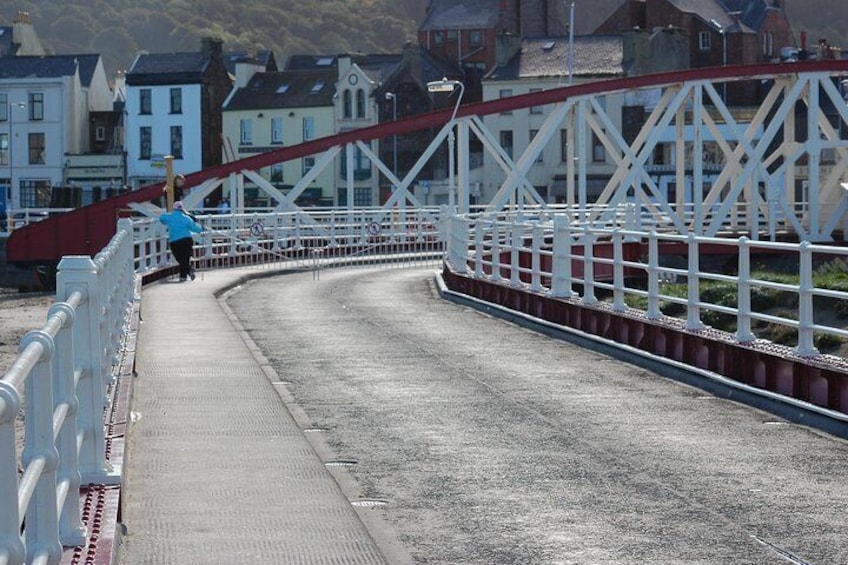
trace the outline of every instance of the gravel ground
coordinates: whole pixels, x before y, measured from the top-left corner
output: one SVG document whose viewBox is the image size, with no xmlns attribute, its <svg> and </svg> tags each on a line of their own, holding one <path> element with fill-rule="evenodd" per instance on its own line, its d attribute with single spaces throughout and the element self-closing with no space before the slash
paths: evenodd
<svg viewBox="0 0 848 565">
<path fill-rule="evenodd" d="M 55 293 L 20 293 L 15 289 L 0 286 L 0 375 L 4 375 L 9 370 L 17 355 L 20 342 L 26 333 L 40 328 L 46 320 L 48 310 L 55 300 Z M 23 419 L 20 415 L 17 421 L 16 435 L 19 452 L 22 447 L 23 429 Z"/>
</svg>

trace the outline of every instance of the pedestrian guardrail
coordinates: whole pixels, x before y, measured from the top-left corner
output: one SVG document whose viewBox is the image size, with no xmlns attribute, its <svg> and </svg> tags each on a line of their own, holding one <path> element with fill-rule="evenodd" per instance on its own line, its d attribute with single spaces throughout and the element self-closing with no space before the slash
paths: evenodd
<svg viewBox="0 0 848 565">
<path fill-rule="evenodd" d="M 105 249 L 93 258 L 86 256 L 64 256 L 58 267 L 56 303 L 49 309 L 46 324 L 23 337 L 18 356 L 0 381 L 0 564 L 59 563 L 63 546 L 83 545 L 88 534 L 81 521 L 80 486 L 89 484 L 112 485 L 121 483 L 120 473 L 107 461 L 104 416 L 109 398 L 107 391 L 113 379 L 138 287 L 133 267 L 133 229 L 131 220 L 119 220 L 118 232 Z M 16 429 L 21 426 L 19 416 L 24 420 L 23 450 L 19 453 Z"/>
<path fill-rule="evenodd" d="M 442 261 L 445 226 L 442 219 L 448 215 L 436 209 L 356 209 L 307 212 L 277 212 L 197 215 L 197 220 L 204 228 L 204 232 L 195 236 L 194 265 L 199 270 L 232 266 L 256 265 L 306 269 L 353 264 L 376 263 L 420 262 L 423 258 Z M 141 274 L 159 270 L 175 265 L 168 248 L 166 229 L 154 218 L 138 218 L 134 220 L 136 268 Z"/>
<path fill-rule="evenodd" d="M 848 281 L 848 248 L 827 245 L 757 241 L 746 238 L 721 238 L 595 227 L 582 223 L 578 214 L 530 214 L 462 215 L 451 217 L 446 256 L 452 271 L 554 297 L 573 298 L 587 305 L 597 304 L 600 295 L 611 302 L 613 311 L 623 312 L 630 308 L 643 309 L 648 319 L 664 318 L 660 305 L 675 305 L 688 330 L 706 329 L 705 317 L 719 315 L 732 317 L 735 339 L 742 344 L 758 340 L 756 322 L 780 327 L 795 334 L 795 354 L 806 358 L 820 355 L 814 341 L 822 334 L 841 340 L 848 338 L 848 332 L 834 321 L 834 305 L 848 304 L 848 282 L 830 287 L 816 284 L 816 274 L 828 269 L 837 275 L 830 280 Z M 755 259 L 778 258 L 784 271 L 798 278 L 766 277 L 755 268 Z M 710 300 L 704 290 L 708 282 L 725 283 L 735 290 L 735 301 Z M 706 265 L 710 256 L 735 257 L 729 268 L 726 262 L 720 267 Z M 778 297 L 780 309 L 764 308 L 762 297 L 770 292 Z M 678 263 L 667 261 L 673 255 Z"/>
</svg>

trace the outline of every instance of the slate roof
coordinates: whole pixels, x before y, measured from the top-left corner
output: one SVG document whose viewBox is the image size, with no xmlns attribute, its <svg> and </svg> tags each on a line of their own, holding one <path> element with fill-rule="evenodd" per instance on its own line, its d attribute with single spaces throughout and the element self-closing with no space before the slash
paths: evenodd
<svg viewBox="0 0 848 565">
<path fill-rule="evenodd" d="M 286 108 L 332 106 L 336 88 L 337 72 L 334 68 L 329 70 L 304 70 L 258 73 L 253 76 L 246 86 L 235 90 L 224 106 L 223 110 L 254 110 Z"/>
<path fill-rule="evenodd" d="M 0 26 L 0 55 L 13 55 L 15 51 L 13 41 L 13 26 Z"/>
<path fill-rule="evenodd" d="M 551 37 L 547 38 L 528 38 L 523 40 L 520 51 L 505 65 L 496 67 L 484 78 L 487 80 L 515 80 L 525 78 L 539 78 L 567 76 L 569 65 L 568 59 L 569 45 L 568 37 Z M 574 37 L 574 54 L 573 73 L 575 77 L 597 77 L 610 78 L 625 75 L 622 63 L 623 53 L 623 45 L 621 36 L 590 35 Z"/>
<path fill-rule="evenodd" d="M 771 8 L 762 0 L 722 0 L 726 7 L 728 12 L 741 12 L 740 18 L 744 24 L 754 29 L 761 29 L 767 13 Z"/>
<path fill-rule="evenodd" d="M 223 54 L 224 63 L 228 73 L 234 75 L 236 71 L 235 67 L 237 62 L 251 61 L 256 62 L 264 66 L 267 71 L 276 71 L 276 61 L 271 50 L 262 50 L 257 52 L 254 56 L 245 52 L 231 52 Z M 272 68 L 268 68 L 270 63 Z"/>
<path fill-rule="evenodd" d="M 494 29 L 500 21 L 499 0 L 432 0 L 431 7 L 419 29 L 423 31 L 457 29 Z"/>
<path fill-rule="evenodd" d="M 56 56 L 59 57 L 68 57 L 77 59 L 79 63 L 79 71 L 80 81 L 83 87 L 90 87 L 97 65 L 100 60 L 100 54 L 79 54 L 77 55 L 70 55 Z"/>
<path fill-rule="evenodd" d="M 338 55 L 315 55 L 297 54 L 289 57 L 286 63 L 284 70 L 309 70 L 326 69 L 331 68 L 336 69 L 338 65 Z"/>
<path fill-rule="evenodd" d="M 139 55 L 126 75 L 126 85 L 132 85 L 185 84 L 199 83 L 209 63 L 209 58 L 198 52 L 188 52 L 186 53 L 145 53 Z"/>
<path fill-rule="evenodd" d="M 78 63 L 80 66 L 80 74 L 82 74 L 82 65 L 79 56 L 68 55 L 70 56 L 12 56 L 0 57 L 0 79 L 43 78 L 54 78 L 71 76 L 76 72 Z M 88 79 L 90 85 L 91 74 Z"/>
<path fill-rule="evenodd" d="M 753 30 L 744 24 L 738 25 L 735 17 L 728 15 L 728 10 L 717 0 L 667 0 L 668 3 L 674 6 L 682 12 L 693 14 L 697 16 L 709 25 L 714 20 L 724 29 L 735 31 L 752 32 Z"/>
</svg>

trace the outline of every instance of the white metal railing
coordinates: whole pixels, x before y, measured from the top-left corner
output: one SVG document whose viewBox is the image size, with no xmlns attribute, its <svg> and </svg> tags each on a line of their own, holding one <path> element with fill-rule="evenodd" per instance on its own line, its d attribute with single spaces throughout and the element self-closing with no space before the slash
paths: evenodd
<svg viewBox="0 0 848 565">
<path fill-rule="evenodd" d="M 205 231 L 195 236 L 194 263 L 198 270 L 231 266 L 259 265 L 309 269 L 358 264 L 413 262 L 420 265 L 423 260 L 442 261 L 445 226 L 443 220 L 448 214 L 437 209 L 356 209 L 308 212 L 257 212 L 253 213 L 197 216 L 197 222 L 204 226 Z M 134 220 L 136 269 L 140 274 L 158 270 L 175 264 L 169 252 L 165 228 L 154 217 Z"/>
<path fill-rule="evenodd" d="M 57 277 L 57 299 L 41 329 L 29 332 L 22 341 L 19 355 L 0 381 L 0 564 L 59 563 L 63 546 L 84 545 L 87 534 L 81 520 L 79 492 L 81 484 L 118 484 L 121 478 L 106 459 L 104 417 L 108 387 L 113 377 L 136 291 L 136 278 L 133 268 L 133 228 L 130 220 L 120 220 L 117 234 L 93 260 L 87 256 L 67 256 L 60 261 Z M 16 446 L 16 420 L 21 409 L 24 422 L 24 448 L 19 456 Z"/>
<path fill-rule="evenodd" d="M 459 215 L 452 218 L 447 253 L 448 263 L 454 271 L 556 297 L 575 298 L 588 305 L 598 303 L 597 293 L 606 293 L 615 311 L 625 311 L 634 304 L 641 306 L 649 319 L 662 319 L 661 303 L 678 305 L 684 310 L 686 330 L 704 330 L 703 312 L 708 311 L 734 317 L 735 338 L 742 343 L 755 341 L 754 323 L 758 321 L 783 327 L 796 334 L 798 355 L 808 357 L 819 355 L 814 342 L 815 334 L 828 334 L 842 340 L 848 338 L 848 331 L 826 322 L 835 302 L 848 303 L 848 292 L 816 286 L 814 282 L 815 267 L 838 260 L 848 272 L 848 248 L 824 245 L 751 241 L 747 238 L 715 238 L 592 226 L 582 224 L 570 214 L 546 214 L 534 216 L 526 213 L 519 215 Z M 757 278 L 752 267 L 752 256 L 777 256 L 799 276 L 797 284 Z M 705 281 L 727 282 L 737 288 L 737 303 L 731 306 L 705 300 L 702 292 Z M 702 266 L 702 251 L 708 248 L 738 257 L 734 275 Z M 758 308 L 753 297 L 767 291 L 778 292 L 782 298 L 780 313 Z M 661 246 L 679 245 L 679 256 L 688 258 L 686 265 L 673 265 L 662 261 Z M 686 297 L 668 293 L 668 282 L 677 280 L 686 282 Z M 626 253 L 627 244 L 635 244 L 648 253 Z M 641 287 L 633 281 L 644 281 Z"/>
<path fill-rule="evenodd" d="M 58 267 L 56 300 L 42 329 L 28 333 L 22 341 L 19 355 L 0 381 L 0 565 L 59 562 L 63 546 L 84 546 L 88 533 L 81 522 L 79 491 L 81 484 L 120 484 L 120 470 L 113 469 L 106 458 L 104 410 L 109 399 L 107 388 L 113 379 L 142 273 L 173 266 L 165 228 L 154 218 L 120 219 L 116 237 L 93 260 L 87 256 L 64 257 Z M 442 261 L 446 227 L 440 219 L 447 217 L 445 210 L 407 209 L 358 209 L 346 211 L 204 215 L 197 219 L 207 229 L 196 238 L 195 258 L 198 268 L 283 263 L 292 268 L 384 263 L 398 264 Z M 19 454 L 16 445 L 16 420 L 20 411 L 25 421 L 23 452 Z"/>
</svg>

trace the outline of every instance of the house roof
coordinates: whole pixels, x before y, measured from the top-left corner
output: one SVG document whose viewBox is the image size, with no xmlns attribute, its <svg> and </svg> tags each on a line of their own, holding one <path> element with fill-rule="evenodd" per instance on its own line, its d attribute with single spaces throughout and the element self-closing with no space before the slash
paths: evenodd
<svg viewBox="0 0 848 565">
<path fill-rule="evenodd" d="M 286 63 L 284 70 L 312 70 L 333 68 L 335 70 L 338 66 L 338 55 L 315 55 L 297 54 L 289 57 Z"/>
<path fill-rule="evenodd" d="M 52 78 L 72 76 L 80 66 L 80 75 L 82 75 L 83 62 L 80 57 L 86 57 L 86 62 L 88 56 L 79 56 L 68 55 L 64 56 L 12 56 L 0 57 L 0 79 L 35 78 Z M 88 79 L 90 85 L 91 74 Z"/>
<path fill-rule="evenodd" d="M 499 0 L 432 0 L 431 7 L 419 29 L 423 31 L 457 29 L 491 29 L 496 27 L 500 20 L 500 13 Z"/>
<path fill-rule="evenodd" d="M 667 0 L 667 2 L 679 10 L 683 12 L 692 14 L 698 17 L 708 24 L 716 22 L 724 29 L 732 31 L 752 32 L 753 30 L 743 23 L 737 23 L 736 18 L 728 13 L 735 10 L 728 10 L 717 0 Z"/>
<path fill-rule="evenodd" d="M 753 29 L 760 29 L 765 21 L 766 15 L 770 10 L 780 9 L 770 5 L 763 0 L 722 0 L 726 6 L 728 12 L 740 12 L 740 18 L 743 23 Z"/>
<path fill-rule="evenodd" d="M 15 51 L 13 39 L 13 30 L 12 26 L 0 26 L 0 56 L 10 55 L 14 55 Z"/>
<path fill-rule="evenodd" d="M 200 52 L 189 52 L 187 53 L 145 53 L 138 55 L 131 68 L 126 74 L 126 84 L 131 85 L 178 84 L 199 83 L 209 63 L 209 58 Z"/>
<path fill-rule="evenodd" d="M 276 71 L 276 61 L 272 50 L 261 50 L 254 54 L 250 54 L 245 52 L 231 52 L 223 54 L 224 64 L 229 74 L 235 74 L 235 70 L 236 63 L 248 61 L 257 63 L 262 65 L 269 71 Z"/>
<path fill-rule="evenodd" d="M 246 86 L 235 90 L 224 106 L 223 110 L 255 110 L 284 108 L 332 106 L 336 87 L 337 72 L 334 68 L 330 70 L 304 70 L 257 73 L 250 80 Z"/>
<path fill-rule="evenodd" d="M 547 38 L 529 38 L 522 40 L 521 49 L 506 65 L 496 67 L 484 78 L 488 80 L 513 80 L 529 78 L 561 77 L 568 74 L 569 64 L 569 37 L 549 37 Z M 574 37 L 574 57 L 573 70 L 574 76 L 593 77 L 611 77 L 623 75 L 623 44 L 621 36 L 590 35 Z"/>
<path fill-rule="evenodd" d="M 75 58 L 79 63 L 79 69 L 80 81 L 83 87 L 89 87 L 91 83 L 98 64 L 101 58 L 99 54 L 79 54 L 77 55 L 64 55 L 58 57 L 68 57 L 73 59 Z"/>
</svg>

